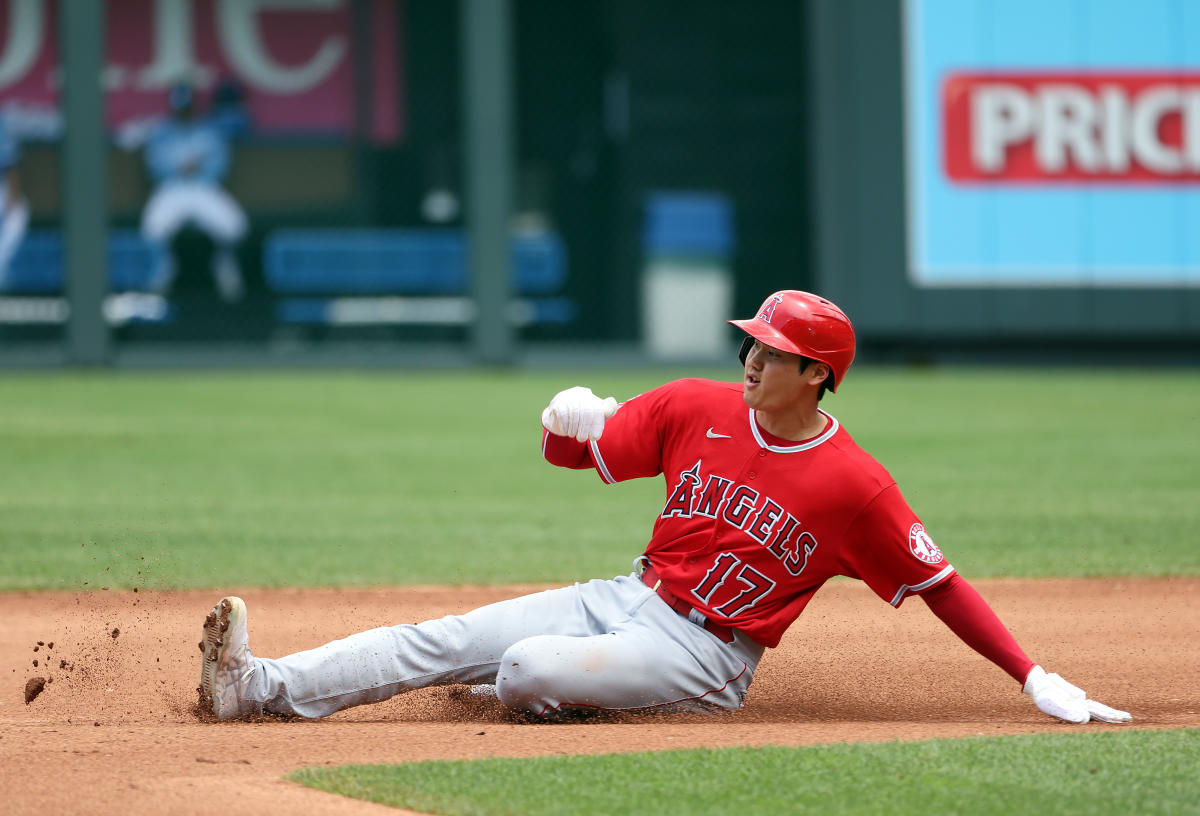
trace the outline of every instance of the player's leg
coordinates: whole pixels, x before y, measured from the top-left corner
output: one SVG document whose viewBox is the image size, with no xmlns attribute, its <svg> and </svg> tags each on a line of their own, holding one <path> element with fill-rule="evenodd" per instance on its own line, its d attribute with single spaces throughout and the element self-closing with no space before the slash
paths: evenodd
<svg viewBox="0 0 1200 816">
<path fill-rule="evenodd" d="M 176 275 L 176 263 L 169 242 L 184 224 L 188 216 L 186 194 L 180 185 L 164 184 L 157 187 L 148 200 L 143 210 L 141 222 L 141 235 L 155 252 L 155 269 L 148 287 L 151 292 L 163 294 L 169 290 Z"/>
<path fill-rule="evenodd" d="M 187 192 L 189 208 L 195 223 L 217 243 L 234 244 L 242 240 L 248 230 L 248 221 L 244 211 L 238 203 L 229 193 L 217 186 L 208 184 L 190 184 Z"/>
<path fill-rule="evenodd" d="M 637 607 L 607 633 L 588 637 L 535 636 L 516 643 L 504 655 L 497 678 L 497 695 L 505 705 L 540 715 L 585 709 L 620 711 L 642 709 L 688 710 L 736 709 L 741 706 L 763 648 L 740 635 L 729 645 L 675 612 L 635 578 L 629 580 L 641 598 Z"/>
<path fill-rule="evenodd" d="M 434 685 L 493 683 L 503 654 L 515 643 L 540 633 L 579 638 L 605 630 L 606 622 L 622 614 L 622 604 L 629 602 L 625 589 L 609 581 L 593 581 L 586 584 L 556 589 L 485 606 L 467 613 L 414 624 L 373 629 L 277 660 L 252 658 L 255 677 L 246 690 L 250 702 L 274 713 L 321 717 L 349 707 L 381 701 L 408 690 Z"/>
<path fill-rule="evenodd" d="M 240 300 L 244 294 L 244 284 L 241 270 L 236 255 L 236 246 L 243 238 L 248 228 L 247 219 L 244 211 L 233 197 L 225 191 L 215 186 L 204 186 L 193 189 L 195 219 L 200 228 L 209 235 L 215 245 L 212 266 L 212 274 L 218 291 L 224 300 L 231 302 Z"/>
<path fill-rule="evenodd" d="M 147 201 L 142 213 L 141 224 L 141 232 L 144 239 L 152 243 L 169 242 L 190 217 L 193 207 L 188 185 L 176 183 L 165 183 L 158 186 Z"/>
</svg>

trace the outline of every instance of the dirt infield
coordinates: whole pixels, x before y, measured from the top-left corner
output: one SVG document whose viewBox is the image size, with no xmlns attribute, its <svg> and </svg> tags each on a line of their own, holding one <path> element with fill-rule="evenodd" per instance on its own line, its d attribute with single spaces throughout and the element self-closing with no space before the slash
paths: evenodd
<svg viewBox="0 0 1200 816">
<path fill-rule="evenodd" d="M 857 582 L 835 582 L 823 589 L 777 649 L 765 656 L 744 711 L 715 718 L 687 715 L 551 725 L 520 723 L 494 703 L 455 687 L 416 692 L 319 721 L 203 724 L 194 715 L 200 624 L 221 593 L 112 590 L 83 594 L 0 594 L 0 738 L 0 779 L 5 813 L 260 813 L 266 811 L 349 814 L 396 811 L 310 790 L 281 779 L 294 768 L 348 763 L 604 752 L 708 746 L 782 745 L 1111 729 L 1106 725 L 1066 726 L 1041 715 L 1008 677 L 957 641 L 918 600 L 894 611 Z M 1034 659 L 1090 690 L 1099 700 L 1134 713 L 1136 728 L 1200 727 L 1200 579 L 975 582 Z M 367 628 L 454 613 L 538 587 L 365 590 L 233 590 L 247 599 L 252 649 L 268 657 L 284 654 Z M 40 694 L 26 704 L 26 687 L 35 676 L 48 680 Z"/>
</svg>

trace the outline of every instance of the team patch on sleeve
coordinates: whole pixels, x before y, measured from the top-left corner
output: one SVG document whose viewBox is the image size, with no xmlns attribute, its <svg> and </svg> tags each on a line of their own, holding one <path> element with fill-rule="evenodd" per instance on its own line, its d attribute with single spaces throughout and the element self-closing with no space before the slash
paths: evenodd
<svg viewBox="0 0 1200 816">
<path fill-rule="evenodd" d="M 912 554 L 921 561 L 932 565 L 943 561 L 943 555 L 939 548 L 928 534 L 921 523 L 914 523 L 909 530 L 909 547 Z"/>
</svg>

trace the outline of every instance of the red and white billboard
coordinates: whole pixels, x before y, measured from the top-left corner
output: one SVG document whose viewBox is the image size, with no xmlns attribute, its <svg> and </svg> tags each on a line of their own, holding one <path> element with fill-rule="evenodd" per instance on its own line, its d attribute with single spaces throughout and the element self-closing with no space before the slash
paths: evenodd
<svg viewBox="0 0 1200 816">
<path fill-rule="evenodd" d="M 372 0 L 360 6 L 350 0 L 108 0 L 106 62 L 100 81 L 105 92 L 110 126 L 164 112 L 166 88 L 183 78 L 198 86 L 202 97 L 223 79 L 234 79 L 243 86 L 256 130 L 263 132 L 359 136 L 383 143 L 397 141 L 403 133 L 399 48 L 401 0 Z M 0 102 L 30 109 L 52 109 L 57 106 L 61 77 L 58 43 L 58 3 L 47 0 L 0 0 Z M 355 76 L 360 71 L 366 79 L 366 94 L 356 93 Z M 356 19 L 356 6 L 369 18 Z"/>
<path fill-rule="evenodd" d="M 946 174 L 956 182 L 1150 182 L 1200 182 L 1200 73 L 1116 72 L 1007 73 L 951 73 L 943 83 L 942 108 Z"/>
</svg>

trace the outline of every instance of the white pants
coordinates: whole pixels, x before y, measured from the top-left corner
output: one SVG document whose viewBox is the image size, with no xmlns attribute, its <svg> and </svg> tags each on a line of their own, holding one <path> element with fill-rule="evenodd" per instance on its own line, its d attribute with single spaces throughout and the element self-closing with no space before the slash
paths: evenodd
<svg viewBox="0 0 1200 816">
<path fill-rule="evenodd" d="M 377 628 L 276 660 L 255 658 L 255 676 L 248 696 L 272 713 L 319 717 L 353 706 L 379 702 L 411 689 L 448 684 L 494 684 L 502 704 L 539 715 L 582 709 L 621 710 L 648 709 L 699 710 L 740 708 L 764 647 L 738 633 L 729 645 L 672 610 L 634 574 L 556 589 L 493 604 L 466 613 L 417 624 Z"/>
<path fill-rule="evenodd" d="M 207 182 L 185 181 L 165 182 L 155 190 L 144 208 L 141 229 L 147 241 L 158 243 L 169 241 L 187 223 L 194 224 L 219 244 L 231 244 L 241 240 L 247 229 L 247 221 L 244 211 L 231 195 L 216 185 Z"/>
<path fill-rule="evenodd" d="M 165 246 L 185 224 L 193 223 L 216 243 L 212 264 L 212 275 L 224 300 L 235 301 L 241 299 L 244 289 L 241 272 L 232 246 L 240 241 L 247 231 L 247 220 L 244 212 L 234 198 L 214 183 L 194 181 L 170 181 L 159 186 L 148 201 L 143 212 L 141 232 L 147 241 L 160 247 L 159 264 L 149 285 L 150 291 L 164 295 L 171 288 L 176 272 L 173 257 Z"/>
</svg>

